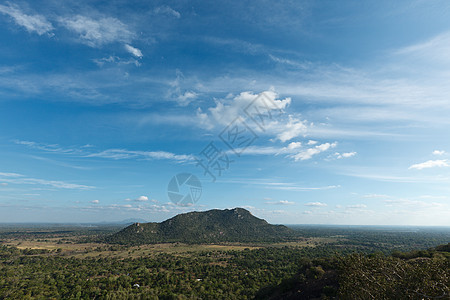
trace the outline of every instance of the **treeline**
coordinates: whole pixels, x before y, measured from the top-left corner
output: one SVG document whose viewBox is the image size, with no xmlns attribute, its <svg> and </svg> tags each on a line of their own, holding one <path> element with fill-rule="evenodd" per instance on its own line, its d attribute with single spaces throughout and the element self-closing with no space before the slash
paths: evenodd
<svg viewBox="0 0 450 300">
<path fill-rule="evenodd" d="M 342 245 L 348 247 L 353 247 L 359 251 L 364 249 L 375 251 L 380 251 L 387 254 L 395 250 L 406 252 L 417 249 L 426 249 L 434 247 L 437 245 L 446 244 L 450 239 L 450 232 L 449 228 L 430 228 L 420 227 L 416 228 L 405 227 L 349 226 L 318 226 L 294 225 L 290 227 L 297 231 L 301 236 L 308 237 L 332 237 L 340 239 L 333 245 Z"/>
</svg>

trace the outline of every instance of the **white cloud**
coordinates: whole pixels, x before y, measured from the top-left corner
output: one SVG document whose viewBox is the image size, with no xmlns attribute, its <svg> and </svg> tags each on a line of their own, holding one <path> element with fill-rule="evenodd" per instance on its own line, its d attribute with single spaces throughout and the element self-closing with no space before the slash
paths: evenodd
<svg viewBox="0 0 450 300">
<path fill-rule="evenodd" d="M 40 15 L 28 15 L 21 11 L 17 5 L 8 3 L 8 6 L 0 5 L 0 12 L 9 16 L 14 19 L 14 22 L 18 25 L 24 27 L 29 32 L 35 32 L 39 35 L 42 35 L 46 33 L 50 33 L 54 29 L 52 25 L 44 16 Z"/>
<path fill-rule="evenodd" d="M 134 199 L 128 198 L 124 200 L 127 201 L 141 202 L 141 203 L 149 201 L 153 203 L 158 203 L 159 201 L 155 199 L 149 199 L 149 197 L 147 196 L 139 196 L 138 198 Z"/>
<path fill-rule="evenodd" d="M 147 201 L 150 199 L 146 196 L 141 196 L 137 198 L 136 201 L 141 201 L 139 202 Z"/>
<path fill-rule="evenodd" d="M 140 49 L 134 47 L 128 44 L 124 44 L 126 45 L 124 46 L 127 51 L 133 55 L 139 58 L 142 58 L 143 56 L 143 55 Z"/>
<path fill-rule="evenodd" d="M 307 144 L 308 145 L 314 145 L 318 143 L 317 141 L 313 140 L 309 140 Z"/>
<path fill-rule="evenodd" d="M 356 152 L 339 153 L 337 152 L 333 155 L 335 155 L 337 159 L 349 158 L 354 156 L 358 153 Z"/>
<path fill-rule="evenodd" d="M 271 54 L 269 54 L 268 57 L 275 62 L 287 65 L 293 67 L 301 69 L 307 69 L 310 65 L 311 64 L 299 62 L 283 58 L 278 57 Z"/>
<path fill-rule="evenodd" d="M 138 67 L 142 64 L 138 61 L 139 60 L 133 58 L 129 59 L 123 59 L 117 56 L 110 56 L 101 58 L 95 59 L 93 59 L 93 62 L 97 64 L 99 67 L 103 67 L 106 64 L 111 64 L 113 63 L 119 65 L 126 65 L 133 64 Z"/>
<path fill-rule="evenodd" d="M 178 95 L 178 97 L 177 98 L 179 103 L 190 103 L 190 102 L 198 97 L 198 94 L 194 92 L 190 91 L 186 91 L 182 94 Z"/>
<path fill-rule="evenodd" d="M 363 198 L 389 198 L 389 196 L 388 195 L 378 194 L 366 194 L 368 195 L 363 195 Z"/>
<path fill-rule="evenodd" d="M 303 205 L 306 205 L 304 206 L 320 207 L 326 207 L 327 205 L 326 203 L 318 202 L 309 202 Z"/>
<path fill-rule="evenodd" d="M 317 146 L 313 148 L 305 149 L 302 148 L 302 142 L 290 142 L 287 146 L 283 147 L 265 146 L 251 146 L 244 148 L 237 148 L 233 151 L 228 149 L 227 153 L 232 155 L 235 151 L 243 154 L 244 155 L 284 155 L 288 158 L 292 158 L 296 161 L 309 159 L 313 156 L 329 149 L 336 147 L 337 143 L 327 143 Z M 342 157 L 350 157 L 354 155 L 352 154 L 344 153 L 346 154 Z"/>
<path fill-rule="evenodd" d="M 63 26 L 77 34 L 81 42 L 92 47 L 100 47 L 106 44 L 117 42 L 129 43 L 134 38 L 135 34 L 129 30 L 127 26 L 119 20 L 111 17 L 107 17 L 94 19 L 86 16 L 77 15 L 70 17 L 62 18 L 58 19 Z"/>
<path fill-rule="evenodd" d="M 312 158 L 313 156 L 321 153 L 337 146 L 337 142 L 333 142 L 335 143 L 326 143 L 318 145 L 313 148 L 310 148 L 291 156 L 292 157 L 293 157 L 295 161 L 302 160 L 307 160 Z"/>
<path fill-rule="evenodd" d="M 277 136 L 277 137 L 280 141 L 285 142 L 297 137 L 302 134 L 305 134 L 307 130 L 307 122 L 304 120 L 300 120 L 296 118 L 291 115 L 289 115 L 289 121 L 282 127 L 284 127 L 281 131 Z"/>
<path fill-rule="evenodd" d="M 185 84 L 185 78 L 183 74 L 180 70 L 176 70 L 176 79 L 170 83 L 171 88 L 168 90 L 167 97 L 171 100 L 175 101 L 181 106 L 186 106 L 198 97 L 198 94 L 194 91 L 190 90 L 186 90 L 182 87 L 187 84 Z M 200 114 L 200 118 L 204 118 L 201 115 L 201 108 L 196 112 L 198 117 Z"/>
<path fill-rule="evenodd" d="M 280 201 L 276 201 L 270 202 L 272 201 L 267 201 L 266 204 L 281 205 L 293 205 L 296 203 L 294 202 L 293 202 L 285 200 L 278 200 Z"/>
<path fill-rule="evenodd" d="M 0 176 L 3 177 L 24 177 L 24 175 L 16 173 L 10 173 L 0 172 Z"/>
<path fill-rule="evenodd" d="M 245 116 L 243 110 L 249 106 L 248 113 L 253 117 L 258 118 L 257 112 L 254 108 L 260 108 L 261 117 L 263 113 L 268 118 L 264 118 L 265 130 L 272 130 L 281 132 L 285 128 L 284 124 L 280 124 L 273 118 L 273 114 L 282 110 L 289 106 L 292 98 L 278 99 L 278 94 L 272 91 L 266 91 L 259 94 L 255 94 L 249 91 L 245 91 L 236 96 L 231 95 L 224 99 L 215 99 L 215 106 L 208 109 L 208 113 L 209 123 L 215 126 L 225 126 L 229 124 L 239 116 L 244 118 Z M 298 121 L 292 117 L 291 127 L 295 127 L 294 121 Z M 273 120 L 269 120 L 271 116 Z"/>
<path fill-rule="evenodd" d="M 233 149 L 235 150 L 235 151 L 243 154 L 252 155 L 278 155 L 283 154 L 296 153 L 300 150 L 297 150 L 302 147 L 302 143 L 300 142 L 292 142 L 285 147 L 263 146 L 251 146 L 244 148 L 246 149 L 240 148 Z M 231 150 L 230 149 L 227 153 L 231 154 L 235 153 Z"/>
<path fill-rule="evenodd" d="M 150 160 L 155 159 L 161 160 L 160 159 L 174 160 L 175 161 L 182 162 L 189 161 L 194 159 L 192 155 L 179 155 L 172 153 L 164 151 L 133 151 L 122 149 L 109 149 L 104 151 L 96 153 L 87 154 L 85 157 L 95 157 L 108 158 L 116 160 L 125 159 L 146 159 Z"/>
<path fill-rule="evenodd" d="M 172 16 L 176 18 L 180 18 L 181 16 L 181 14 L 177 11 L 168 6 L 159 6 L 154 9 L 154 13 L 159 14 L 163 14 Z"/>
<path fill-rule="evenodd" d="M 9 184 L 7 183 L 3 183 L 5 182 L 1 183 L 0 182 L 0 186 L 7 186 Z"/>
<path fill-rule="evenodd" d="M 441 167 L 450 167 L 448 160 L 444 159 L 446 160 L 429 160 L 425 162 L 416 164 L 410 166 L 409 169 L 415 169 L 420 170 L 428 168 Z"/>
<path fill-rule="evenodd" d="M 310 125 L 307 121 L 300 118 L 299 116 L 291 114 L 284 114 L 284 110 L 291 104 L 291 98 L 280 99 L 276 92 L 270 90 L 257 94 L 248 91 L 242 92 L 237 95 L 229 94 L 225 99 L 215 99 L 215 106 L 211 107 L 206 110 L 197 109 L 197 119 L 200 126 L 209 130 L 215 128 L 222 129 L 230 124 L 238 118 L 244 122 L 254 133 L 267 135 L 273 143 L 278 140 L 283 143 L 291 140 L 301 135 L 305 135 Z M 299 142 L 293 142 L 281 152 L 290 152 L 294 149 L 299 148 L 303 145 Z M 310 145 L 316 143 L 311 140 Z"/>
<path fill-rule="evenodd" d="M 288 185 L 290 184 L 282 185 L 270 185 L 270 183 L 269 182 L 269 187 L 265 187 L 267 188 L 279 190 L 299 191 L 309 191 L 326 190 L 338 188 L 340 188 L 340 185 L 333 185 L 318 187 L 305 187 L 294 185 Z"/>
<path fill-rule="evenodd" d="M 302 143 L 300 142 L 292 142 L 288 145 L 287 149 L 290 150 L 294 150 L 302 147 Z"/>
<path fill-rule="evenodd" d="M 250 146 L 244 149 L 242 148 L 236 148 L 235 151 L 238 152 L 242 152 L 242 154 L 253 155 L 276 155 L 282 152 L 282 151 L 287 148 L 282 147 L 262 146 Z M 232 154 L 235 153 L 231 150 L 227 151 L 228 154 Z"/>
<path fill-rule="evenodd" d="M 367 205 L 363 204 L 357 204 L 353 205 L 348 205 L 347 208 L 352 209 L 362 209 L 367 207 Z"/>
<path fill-rule="evenodd" d="M 94 204 L 99 204 L 100 201 L 98 200 L 94 200 L 90 202 Z"/>
<path fill-rule="evenodd" d="M 442 150 L 435 150 L 431 153 L 434 155 L 440 156 L 445 154 L 446 152 Z"/>
</svg>

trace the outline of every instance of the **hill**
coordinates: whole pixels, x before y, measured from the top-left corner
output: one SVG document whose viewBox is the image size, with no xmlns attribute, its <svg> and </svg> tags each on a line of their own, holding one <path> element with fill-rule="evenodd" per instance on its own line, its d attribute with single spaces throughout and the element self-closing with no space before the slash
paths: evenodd
<svg viewBox="0 0 450 300">
<path fill-rule="evenodd" d="M 127 219 L 117 222 L 117 224 L 130 225 L 134 224 L 135 223 L 145 223 L 149 221 L 139 218 L 130 218 L 128 219 Z"/>
<path fill-rule="evenodd" d="M 198 243 L 237 242 L 273 242 L 282 241 L 296 236 L 296 232 L 283 225 L 272 225 L 262 219 L 255 217 L 248 211 L 242 208 L 220 210 L 216 209 L 202 212 L 192 212 L 181 214 L 160 223 L 135 223 L 112 235 L 106 238 L 107 242 L 132 245 L 171 242 Z"/>
</svg>

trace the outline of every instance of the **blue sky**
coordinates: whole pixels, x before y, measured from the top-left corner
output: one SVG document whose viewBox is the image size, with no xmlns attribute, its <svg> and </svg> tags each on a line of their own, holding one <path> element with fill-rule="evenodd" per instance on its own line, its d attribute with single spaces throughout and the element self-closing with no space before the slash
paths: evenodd
<svg viewBox="0 0 450 300">
<path fill-rule="evenodd" d="M 160 221 L 182 212 L 215 208 L 243 207 L 270 222 L 292 224 L 450 225 L 450 3 L 443 1 L 232 1 L 211 3 L 204 1 L 80 1 L 70 3 L 50 1 L 0 1 L 0 194 L 0 222 L 84 222 L 113 221 L 134 217 Z M 180 173 L 194 174 L 202 181 L 202 197 L 192 206 L 177 206 L 168 199 L 167 187 L 171 178 Z M 257 125 L 258 116 L 247 111 L 256 101 L 268 103 L 263 126 Z M 230 147 L 225 143 L 233 129 L 245 128 L 252 139 L 242 138 Z M 212 145 L 216 151 L 207 174 L 198 162 L 212 157 Z"/>
</svg>

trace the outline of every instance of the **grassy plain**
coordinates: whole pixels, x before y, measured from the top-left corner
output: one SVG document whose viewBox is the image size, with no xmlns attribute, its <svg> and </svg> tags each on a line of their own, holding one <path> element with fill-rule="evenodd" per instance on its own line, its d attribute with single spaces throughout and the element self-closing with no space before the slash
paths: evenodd
<svg viewBox="0 0 450 300">
<path fill-rule="evenodd" d="M 22 250 L 29 249 L 48 250 L 47 255 L 57 255 L 81 258 L 90 257 L 103 257 L 134 258 L 148 256 L 163 253 L 178 255 L 187 255 L 191 253 L 210 251 L 227 251 L 232 250 L 237 251 L 241 251 L 245 249 L 256 249 L 270 246 L 271 247 L 313 247 L 329 243 L 336 242 L 337 238 L 327 238 L 317 237 L 307 238 L 294 242 L 290 242 L 266 244 L 260 244 L 256 243 L 250 244 L 235 243 L 213 244 L 200 244 L 166 243 L 132 246 L 112 245 L 101 243 L 92 242 L 88 243 L 80 242 L 87 236 L 79 236 L 75 237 L 70 237 L 36 238 L 34 237 L 3 239 L 2 244 L 15 247 Z"/>
</svg>

